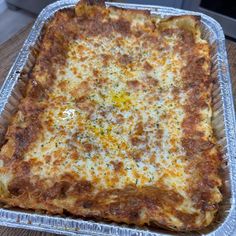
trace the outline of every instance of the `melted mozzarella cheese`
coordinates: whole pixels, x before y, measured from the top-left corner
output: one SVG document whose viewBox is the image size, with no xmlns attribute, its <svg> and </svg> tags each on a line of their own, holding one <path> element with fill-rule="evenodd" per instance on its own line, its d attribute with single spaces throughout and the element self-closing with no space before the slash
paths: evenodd
<svg viewBox="0 0 236 236">
<path fill-rule="evenodd" d="M 97 188 L 121 188 L 129 184 L 135 184 L 139 186 L 164 184 L 170 188 L 176 189 L 184 194 L 188 177 L 185 171 L 186 164 L 182 159 L 184 152 L 179 139 L 182 135 L 181 123 L 184 116 L 184 112 L 180 102 L 175 100 L 171 92 L 171 86 L 177 86 L 181 79 L 180 74 L 175 72 L 180 70 L 179 56 L 171 48 L 157 55 L 157 50 L 149 51 L 140 48 L 139 41 L 134 38 L 124 38 L 123 47 L 117 46 L 117 38 L 111 39 L 97 37 L 71 42 L 68 53 L 67 64 L 66 68 L 58 68 L 56 80 L 49 98 L 50 108 L 43 113 L 44 131 L 40 141 L 34 144 L 26 159 L 36 159 L 40 164 L 33 166 L 33 172 L 42 177 L 60 174 L 68 172 L 73 173 L 79 178 L 96 182 Z M 130 59 L 130 64 L 124 66 L 118 58 L 123 55 L 128 55 Z M 128 81 L 138 81 L 140 88 L 131 88 L 127 86 Z M 143 65 L 148 60 L 153 68 L 148 72 L 143 69 Z M 103 60 L 104 56 L 108 58 L 105 64 Z M 121 168 L 115 166 L 122 162 Z M 185 94 L 180 100 L 185 101 Z M 49 167 L 41 168 L 42 164 Z M 140 130 L 136 127 L 141 124 Z M 48 162 L 45 157 L 50 157 Z"/>
</svg>

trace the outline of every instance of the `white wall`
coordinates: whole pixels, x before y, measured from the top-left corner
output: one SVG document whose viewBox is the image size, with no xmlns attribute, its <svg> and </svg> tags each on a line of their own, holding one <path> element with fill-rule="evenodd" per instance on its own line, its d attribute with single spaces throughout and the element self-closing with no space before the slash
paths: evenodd
<svg viewBox="0 0 236 236">
<path fill-rule="evenodd" d="M 0 14 L 6 10 L 7 6 L 5 0 L 0 0 Z"/>
</svg>

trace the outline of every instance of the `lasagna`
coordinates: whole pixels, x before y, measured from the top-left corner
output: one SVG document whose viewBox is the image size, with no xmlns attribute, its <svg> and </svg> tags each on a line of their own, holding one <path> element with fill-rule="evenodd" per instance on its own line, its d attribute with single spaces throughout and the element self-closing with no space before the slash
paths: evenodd
<svg viewBox="0 0 236 236">
<path fill-rule="evenodd" d="M 86 217 L 136 225 L 155 225 L 177 231 L 189 231 L 202 229 L 210 224 L 213 220 L 222 197 L 220 190 L 222 183 L 219 173 L 221 162 L 221 155 L 214 136 L 211 121 L 212 114 L 211 99 L 212 81 L 210 75 L 210 63 L 209 44 L 201 38 L 199 17 L 187 15 L 170 17 L 165 19 L 152 15 L 147 11 L 121 9 L 113 7 L 108 8 L 100 1 L 86 1 L 81 1 L 72 9 L 65 9 L 57 12 L 44 28 L 36 55 L 36 62 L 29 73 L 24 96 L 7 130 L 0 153 L 0 199 L 6 206 L 45 211 L 50 214 L 60 214 L 69 213 L 78 217 Z"/>
</svg>

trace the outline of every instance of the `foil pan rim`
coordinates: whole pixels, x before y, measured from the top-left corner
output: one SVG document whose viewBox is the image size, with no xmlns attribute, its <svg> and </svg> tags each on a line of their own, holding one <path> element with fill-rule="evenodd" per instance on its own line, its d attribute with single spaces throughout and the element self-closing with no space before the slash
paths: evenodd
<svg viewBox="0 0 236 236">
<path fill-rule="evenodd" d="M 148 5 L 142 5 L 119 3 L 107 3 L 108 6 L 114 6 L 135 9 L 146 9 L 151 11 L 151 13 L 161 15 L 181 15 L 183 14 L 198 15 L 202 17 L 203 22 L 211 26 L 212 32 L 216 35 L 217 41 L 217 61 L 218 72 L 217 77 L 219 78 L 221 91 L 223 99 L 223 108 L 228 154 L 231 190 L 232 197 L 231 200 L 231 207 L 227 216 L 223 223 L 215 230 L 206 235 L 231 235 L 236 227 L 236 195 L 236 172 L 234 173 L 236 166 L 236 127 L 235 114 L 232 96 L 232 85 L 230 79 L 228 64 L 225 46 L 225 40 L 222 28 L 218 22 L 212 18 L 202 13 L 167 7 Z M 0 225 L 11 227 L 24 228 L 38 230 L 60 234 L 75 235 L 134 235 L 165 235 L 167 234 L 153 232 L 143 229 L 131 228 L 120 226 L 114 224 L 100 223 L 89 221 L 51 216 L 44 215 L 40 215 L 33 213 L 20 212 L 12 210 L 0 209 Z M 65 8 L 73 7 L 78 1 L 76 0 L 63 0 L 54 3 L 48 6 L 41 12 L 33 26 L 31 31 L 14 63 L 9 72 L 0 90 L 0 115 L 6 105 L 13 89 L 19 78 L 19 73 L 23 68 L 28 59 L 30 49 L 35 43 L 45 22 L 58 10 Z M 76 228 L 80 229 L 77 232 Z"/>
</svg>

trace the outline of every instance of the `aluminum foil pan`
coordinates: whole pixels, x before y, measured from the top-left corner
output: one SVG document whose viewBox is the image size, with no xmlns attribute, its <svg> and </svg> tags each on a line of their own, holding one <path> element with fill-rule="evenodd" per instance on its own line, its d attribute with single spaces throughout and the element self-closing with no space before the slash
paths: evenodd
<svg viewBox="0 0 236 236">
<path fill-rule="evenodd" d="M 212 76 L 217 79 L 213 89 L 213 117 L 212 121 L 218 141 L 222 148 L 225 159 L 225 165 L 222 171 L 224 176 L 225 182 L 223 189 L 224 200 L 220 206 L 219 212 L 216 220 L 211 226 L 199 232 L 183 233 L 182 234 L 160 229 L 140 228 L 120 224 L 101 222 L 94 222 L 90 220 L 58 216 L 50 216 L 43 214 L 37 214 L 31 211 L 25 211 L 17 209 L 8 209 L 0 208 L 0 225 L 5 226 L 14 227 L 37 230 L 66 235 L 123 235 L 127 236 L 136 235 L 142 236 L 161 235 L 217 235 L 221 236 L 232 235 L 236 235 L 236 130 L 236 126 L 231 85 L 226 52 L 224 35 L 221 27 L 215 20 L 201 13 L 192 12 L 178 9 L 164 7 L 128 4 L 120 3 L 107 3 L 108 7 L 110 5 L 124 8 L 148 10 L 153 14 L 163 17 L 186 14 L 197 15 L 201 15 L 202 36 L 211 44 Z M 20 99 L 22 97 L 21 92 L 25 84 L 24 74 L 33 66 L 34 58 L 30 48 L 36 46 L 39 38 L 41 30 L 45 23 L 60 9 L 73 7 L 78 1 L 76 0 L 61 0 L 49 6 L 43 10 L 37 19 L 15 62 L 12 67 L 0 91 L 0 133 L 4 133 L 11 117 L 16 110 Z"/>
</svg>

